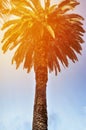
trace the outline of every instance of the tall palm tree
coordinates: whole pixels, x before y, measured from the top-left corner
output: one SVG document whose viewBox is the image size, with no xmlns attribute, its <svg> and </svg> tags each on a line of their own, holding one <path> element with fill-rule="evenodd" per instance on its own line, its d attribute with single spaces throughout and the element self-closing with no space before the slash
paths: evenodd
<svg viewBox="0 0 86 130">
<path fill-rule="evenodd" d="M 68 67 L 69 63 L 68 62 L 69 59 L 73 61 L 75 63 L 78 59 L 76 55 L 77 53 L 81 53 L 82 48 L 81 45 L 84 42 L 82 38 L 84 31 L 81 20 L 83 20 L 83 17 L 77 14 L 73 13 L 69 13 L 69 11 L 73 9 L 73 8 L 80 3 L 75 0 L 65 0 L 58 4 L 51 5 L 50 0 L 44 0 L 44 8 L 42 5 L 40 1 L 41 0 L 12 0 L 8 1 L 10 4 L 8 10 L 10 18 L 8 21 L 3 24 L 2 30 L 6 29 L 5 33 L 3 37 L 2 42 L 4 44 L 2 48 L 4 53 L 9 49 L 11 50 L 15 48 L 16 46 L 16 51 L 13 57 L 12 62 L 12 63 L 16 62 L 17 69 L 22 62 L 24 63 L 24 68 L 26 68 L 29 73 L 33 65 L 34 67 L 35 77 L 36 83 L 35 102 L 34 102 L 33 123 L 32 130 L 47 130 L 48 124 L 47 110 L 46 95 L 46 89 L 48 78 L 48 71 L 55 71 L 56 76 L 58 74 L 57 73 L 61 71 L 60 66 L 60 61 L 64 66 Z M 2 16 L 7 13 L 1 12 Z M 3 9 L 6 7 L 4 4 Z"/>
</svg>

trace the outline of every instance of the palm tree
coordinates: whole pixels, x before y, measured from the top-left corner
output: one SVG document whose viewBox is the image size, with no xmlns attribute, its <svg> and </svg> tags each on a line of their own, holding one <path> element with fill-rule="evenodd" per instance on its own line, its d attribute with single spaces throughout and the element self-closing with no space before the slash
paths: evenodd
<svg viewBox="0 0 86 130">
<path fill-rule="evenodd" d="M 16 51 L 13 57 L 12 62 L 12 63 L 16 62 L 16 65 L 17 69 L 22 62 L 24 63 L 24 68 L 27 69 L 27 72 L 31 72 L 30 71 L 33 65 L 34 67 L 35 77 L 36 83 L 35 102 L 34 102 L 33 123 L 32 130 L 47 130 L 48 124 L 47 110 L 46 95 L 46 90 L 48 78 L 48 71 L 53 72 L 51 71 L 55 71 L 56 76 L 58 74 L 57 73 L 61 71 L 60 65 L 60 61 L 64 66 L 68 67 L 69 63 L 68 62 L 69 59 L 73 61 L 75 63 L 78 59 L 76 55 L 77 53 L 81 54 L 81 50 L 82 50 L 81 44 L 84 42 L 82 38 L 84 31 L 81 20 L 83 20 L 83 17 L 77 14 L 68 12 L 80 3 L 75 0 L 65 0 L 58 4 L 51 5 L 50 0 L 44 0 L 44 8 L 42 5 L 40 1 L 41 0 L 11 0 L 9 1 L 8 1 L 10 6 L 8 6 L 8 13 L 7 10 L 4 14 L 3 10 L 1 13 L 4 18 L 4 15 L 9 14 L 10 18 L 9 17 L 8 21 L 3 24 L 2 30 L 6 29 L 2 41 L 3 45 L 4 44 L 2 48 L 4 53 L 9 49 L 11 50 L 15 48 L 16 46 Z M 7 4 L 2 7 L 2 11 L 7 5 Z"/>
</svg>

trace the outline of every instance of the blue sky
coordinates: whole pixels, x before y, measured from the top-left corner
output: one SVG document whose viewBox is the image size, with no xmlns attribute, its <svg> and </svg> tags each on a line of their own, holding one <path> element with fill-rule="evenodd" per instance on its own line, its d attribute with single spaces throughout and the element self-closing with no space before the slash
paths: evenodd
<svg viewBox="0 0 86 130">
<path fill-rule="evenodd" d="M 86 130 L 86 66 L 86 43 L 81 46 L 83 47 L 82 56 L 78 56 L 79 60 L 80 61 L 75 63 L 77 64 L 73 64 L 70 60 L 70 64 L 69 68 L 64 69 L 62 66 L 61 74 L 60 72 L 56 78 L 54 74 L 53 73 L 49 74 L 49 78 L 47 86 L 47 95 L 48 111 L 49 121 L 48 119 L 49 125 L 49 130 Z M 33 106 L 34 100 L 35 86 L 35 82 L 34 73 L 32 69 L 31 73 L 27 74 L 25 69 L 24 71 L 22 68 L 22 64 L 21 67 L 17 70 L 15 69 L 15 65 L 11 65 L 11 60 L 13 53 L 8 51 L 4 56 L 0 48 L 0 130 L 31 130 L 32 126 L 32 120 Z M 75 12 L 79 13 L 86 18 L 85 8 L 86 4 L 86 0 L 80 0 L 81 4 L 77 6 Z M 86 42 L 86 35 L 85 33 L 84 39 Z M 84 23 L 84 27 L 86 30 L 86 27 Z M 0 34 L 2 38 L 2 34 L 0 33 Z M 83 22 L 86 23 L 86 21 Z"/>
</svg>

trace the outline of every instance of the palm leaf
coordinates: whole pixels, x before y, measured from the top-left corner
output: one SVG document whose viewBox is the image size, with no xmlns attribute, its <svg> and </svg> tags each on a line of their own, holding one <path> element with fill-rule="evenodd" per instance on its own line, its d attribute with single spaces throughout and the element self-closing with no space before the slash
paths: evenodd
<svg viewBox="0 0 86 130">
<path fill-rule="evenodd" d="M 61 11 L 61 13 L 64 13 L 70 10 L 71 9 L 73 9 L 76 5 L 81 4 L 75 0 L 70 0 L 72 1 L 68 0 L 65 0 L 61 2 L 58 6 L 58 11 Z"/>
<path fill-rule="evenodd" d="M 43 8 L 41 4 L 40 0 L 31 0 L 37 11 L 39 12 L 43 10 Z"/>
<path fill-rule="evenodd" d="M 16 51 L 13 57 L 12 62 L 12 64 L 15 60 L 16 64 L 16 68 L 18 68 L 21 63 L 22 63 L 24 59 L 28 49 L 28 45 L 27 42 L 24 42 L 21 44 L 20 45 Z"/>
<path fill-rule="evenodd" d="M 25 59 L 24 66 L 24 68 L 26 68 L 28 73 L 29 73 L 32 67 L 33 63 L 33 53 L 34 51 L 33 46 L 30 42 L 28 49 Z"/>
<path fill-rule="evenodd" d="M 45 5 L 45 9 L 49 8 L 50 6 L 50 0 L 44 0 Z"/>
<path fill-rule="evenodd" d="M 3 52 L 5 53 L 7 50 L 8 49 L 12 48 L 12 44 L 17 42 L 15 42 L 16 40 L 14 39 L 17 39 L 19 35 L 14 33 L 12 36 L 7 39 L 7 41 L 5 41 L 5 43 L 2 48 Z M 18 41 L 16 45 L 20 43 Z"/>
<path fill-rule="evenodd" d="M 55 38 L 55 34 L 54 31 L 50 25 L 45 24 L 44 27 L 45 25 L 45 27 L 48 31 L 52 38 Z"/>
<path fill-rule="evenodd" d="M 11 26 L 19 22 L 21 20 L 19 19 L 13 19 L 15 20 L 6 21 L 8 22 L 4 23 L 1 29 L 3 30 L 9 27 L 10 26 Z"/>
<path fill-rule="evenodd" d="M 7 19 L 10 14 L 10 4 L 9 0 L 1 0 L 0 3 L 0 18 L 4 21 Z"/>
<path fill-rule="evenodd" d="M 17 0 L 19 1 L 15 0 L 11 0 L 11 4 L 12 8 L 23 7 L 28 7 L 32 9 L 33 10 L 34 10 L 34 6 L 32 2 L 30 1 L 32 0 Z"/>
<path fill-rule="evenodd" d="M 3 42 L 7 39 L 13 35 L 11 34 L 15 34 L 13 33 L 18 31 L 16 30 L 18 29 L 20 24 L 15 24 L 9 28 L 5 33 L 3 38 L 2 41 Z"/>
<path fill-rule="evenodd" d="M 56 76 L 58 71 L 60 72 L 61 71 L 59 62 L 55 53 L 55 51 L 51 44 L 49 45 L 48 46 L 47 53 L 48 61 L 48 65 L 50 72 L 54 70 L 55 70 L 55 71 Z M 57 70 L 57 69 L 58 69 L 59 70 Z"/>
<path fill-rule="evenodd" d="M 63 65 L 68 66 L 68 61 L 66 56 L 64 52 L 64 50 L 63 52 L 60 45 L 57 46 L 54 46 L 54 51 L 57 56 L 58 60 L 59 59 Z"/>
</svg>

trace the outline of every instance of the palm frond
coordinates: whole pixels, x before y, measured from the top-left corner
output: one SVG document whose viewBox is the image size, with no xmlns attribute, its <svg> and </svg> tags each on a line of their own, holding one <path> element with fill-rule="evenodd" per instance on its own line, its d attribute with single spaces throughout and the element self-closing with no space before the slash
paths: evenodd
<svg viewBox="0 0 86 130">
<path fill-rule="evenodd" d="M 4 11 L 3 10 L 9 7 L 8 6 L 9 1 L 7 0 L 1 0 L 0 3 L 0 8 L 1 10 L 0 11 Z"/>
<path fill-rule="evenodd" d="M 28 7 L 32 9 L 33 10 L 34 10 L 34 6 L 32 2 L 30 1 L 32 0 L 17 0 L 19 1 L 15 0 L 11 0 L 11 4 L 12 8 L 24 7 Z"/>
<path fill-rule="evenodd" d="M 32 43 L 30 43 L 28 47 L 28 50 L 26 55 L 24 64 L 24 68 L 26 68 L 28 73 L 29 73 L 32 67 L 33 63 L 33 55 L 34 49 Z"/>
<path fill-rule="evenodd" d="M 11 26 L 18 23 L 20 20 L 21 19 L 16 19 L 8 21 L 4 24 L 3 25 L 1 29 L 3 30 L 9 27 L 10 26 Z M 9 31 L 9 30 L 8 29 L 8 31 Z"/>
<path fill-rule="evenodd" d="M 30 17 L 35 17 L 35 13 L 37 13 L 38 8 L 37 8 L 35 4 L 36 4 L 34 0 L 33 1 L 31 0 L 18 0 L 20 1 L 15 0 L 11 0 L 11 8 L 10 13 L 11 15 L 15 15 L 21 17 L 25 16 L 26 14 L 26 16 L 32 18 Z M 39 5 L 40 5 L 41 10 L 42 8 L 41 4 L 38 4 Z M 37 2 L 39 3 L 41 1 Z"/>
<path fill-rule="evenodd" d="M 77 14 L 67 14 L 57 15 L 57 17 L 54 13 L 51 17 L 50 15 L 48 20 L 49 24 L 53 27 L 55 35 L 55 42 L 53 39 L 53 44 L 55 54 L 56 52 L 57 57 L 61 62 L 63 65 L 68 66 L 69 62 L 68 64 L 68 58 L 72 60 L 74 62 L 78 60 L 76 53 L 76 52 L 80 54 L 81 54 L 82 46 L 81 48 L 81 43 L 83 43 L 84 42 L 82 38 L 83 34 L 84 32 L 85 34 L 85 30 L 83 29 L 83 25 L 81 21 L 82 20 L 83 20 L 85 19 L 81 16 Z"/>
<path fill-rule="evenodd" d="M 10 36 L 11 37 L 15 32 L 18 33 L 17 29 L 21 27 L 19 26 L 20 24 L 20 20 L 16 20 L 17 22 L 16 24 L 15 21 L 13 25 L 11 25 L 11 27 L 9 24 L 10 27 L 8 29 L 5 33 L 3 38 L 2 41 L 3 42 L 7 40 L 8 38 L 8 41 Z M 5 24 L 2 28 L 3 29 L 4 28 L 6 24 L 8 24 L 8 22 L 6 23 Z M 15 37 L 15 36 L 14 35 L 14 37 Z M 9 42 L 10 42 L 11 41 L 9 41 Z"/>
<path fill-rule="evenodd" d="M 9 13 L 10 8 L 9 3 L 10 5 L 9 0 L 1 0 L 0 3 L 0 18 L 4 19 L 4 17 L 6 17 Z"/>
<path fill-rule="evenodd" d="M 28 48 L 28 44 L 25 42 L 24 42 L 21 44 L 20 45 L 17 49 L 13 57 L 12 62 L 12 64 L 15 60 L 16 64 L 16 68 L 20 67 L 19 66 L 23 61 L 26 55 Z"/>
<path fill-rule="evenodd" d="M 63 1 L 58 5 L 55 4 L 55 6 L 53 6 L 52 14 L 50 15 L 55 15 L 55 17 L 58 15 L 66 13 L 74 8 L 76 7 L 74 6 L 78 6 L 76 5 L 81 4 L 75 0 L 65 0 Z M 51 7 L 50 11 L 52 9 Z"/>
<path fill-rule="evenodd" d="M 81 4 L 75 0 L 65 0 L 59 4 L 58 7 L 58 12 L 61 11 L 59 12 L 64 13 L 74 8 L 75 8 L 76 5 Z"/>
<path fill-rule="evenodd" d="M 44 0 L 45 8 L 46 9 L 50 7 L 50 0 Z"/>
<path fill-rule="evenodd" d="M 44 10 L 43 9 L 43 8 L 41 4 L 40 0 L 31 0 L 36 9 L 39 13 Z"/>
<path fill-rule="evenodd" d="M 52 44 L 49 44 L 47 49 L 47 53 L 48 65 L 49 71 L 51 72 L 55 70 L 55 74 L 57 75 L 58 71 L 60 72 L 61 71 L 59 62 L 56 54 L 55 53 L 54 46 L 53 48 Z"/>
<path fill-rule="evenodd" d="M 55 39 L 55 34 L 53 29 L 52 28 L 49 24 L 43 24 L 44 26 L 47 30 L 53 39 Z"/>
</svg>

